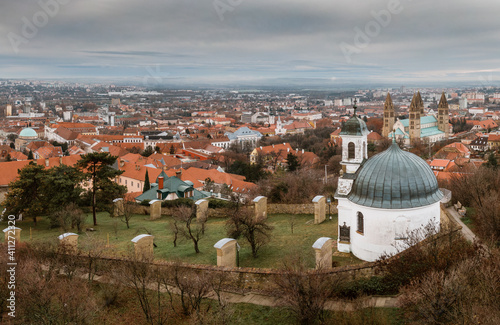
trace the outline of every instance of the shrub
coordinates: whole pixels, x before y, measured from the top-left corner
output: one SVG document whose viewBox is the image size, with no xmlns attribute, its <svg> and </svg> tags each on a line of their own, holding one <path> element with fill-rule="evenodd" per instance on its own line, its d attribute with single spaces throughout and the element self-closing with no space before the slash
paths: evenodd
<svg viewBox="0 0 500 325">
<path fill-rule="evenodd" d="M 164 207 L 179 207 L 183 206 L 192 207 L 194 206 L 194 201 L 188 198 L 178 198 L 180 199 L 172 200 L 167 200 L 162 202 L 161 206 Z"/>
<path fill-rule="evenodd" d="M 150 204 L 150 200 L 144 199 L 146 200 L 142 200 L 139 204 L 143 206 L 149 206 Z"/>
<path fill-rule="evenodd" d="M 213 209 L 222 208 L 232 208 L 230 209 L 236 208 L 237 204 L 236 202 L 232 201 L 228 201 L 210 198 L 209 200 L 208 198 L 209 204 L 209 208 Z"/>
</svg>

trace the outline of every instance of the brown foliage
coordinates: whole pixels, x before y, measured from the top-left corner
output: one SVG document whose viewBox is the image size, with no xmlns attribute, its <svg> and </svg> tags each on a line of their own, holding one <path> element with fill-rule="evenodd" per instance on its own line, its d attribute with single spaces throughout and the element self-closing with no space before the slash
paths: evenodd
<svg viewBox="0 0 500 325">
<path fill-rule="evenodd" d="M 321 194 L 326 190 L 323 181 L 324 175 L 324 171 L 318 170 L 302 170 L 299 171 L 276 175 L 271 179 L 266 179 L 262 180 L 257 183 L 258 187 L 254 191 L 255 194 L 266 196 L 273 203 L 284 203 L 291 204 L 310 203 L 314 196 Z"/>
<path fill-rule="evenodd" d="M 454 199 L 461 202 L 465 206 L 471 207 L 475 208 L 476 212 L 474 219 L 479 234 L 484 240 L 498 242 L 500 242 L 500 169 L 496 169 L 481 167 L 476 171 L 471 173 L 459 175 L 453 175 L 449 184 L 449 189 L 452 191 Z"/>
<path fill-rule="evenodd" d="M 332 295 L 335 288 L 339 285 L 342 280 L 341 276 L 322 272 L 322 270 L 307 271 L 301 256 L 291 256 L 291 257 L 283 262 L 283 270 L 282 274 L 274 276 L 273 281 L 277 288 L 275 293 L 281 300 L 281 304 L 290 310 L 299 324 L 314 324 L 324 320 L 324 308 L 328 298 Z"/>
<path fill-rule="evenodd" d="M 414 281 L 403 290 L 399 303 L 405 314 L 406 318 L 416 324 L 500 324 L 500 318 L 500 262 L 500 257 L 498 250 L 487 256 L 477 256 L 464 260 L 447 271 L 433 271 L 419 281 Z"/>
<path fill-rule="evenodd" d="M 54 246 L 38 244 L 34 247 L 28 246 L 18 249 L 18 262 L 16 273 L 16 320 L 24 324 L 91 324 L 99 312 L 97 301 L 92 292 L 91 288 L 87 282 L 78 278 L 70 276 L 60 276 L 62 270 L 74 274 L 74 267 L 77 263 L 68 257 L 58 255 Z"/>
<path fill-rule="evenodd" d="M 385 274 L 384 281 L 387 285 L 392 286 L 395 291 L 401 286 L 425 277 L 429 272 L 436 271 L 445 271 L 461 261 L 482 252 L 481 246 L 471 244 L 465 240 L 459 231 L 452 231 L 448 229 L 442 229 L 439 234 L 430 224 L 423 230 L 410 233 L 398 249 L 402 252 L 393 257 L 383 256 L 380 260 L 380 265 Z"/>
</svg>

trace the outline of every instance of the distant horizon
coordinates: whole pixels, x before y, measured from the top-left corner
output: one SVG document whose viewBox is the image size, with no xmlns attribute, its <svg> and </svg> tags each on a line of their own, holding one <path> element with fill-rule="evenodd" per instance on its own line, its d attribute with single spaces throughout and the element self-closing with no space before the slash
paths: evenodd
<svg viewBox="0 0 500 325">
<path fill-rule="evenodd" d="M 186 87 L 203 88 L 201 89 L 212 88 L 235 89 L 249 88 L 250 87 L 256 90 L 271 88 L 292 89 L 315 90 L 348 90 L 371 89 L 397 89 L 402 87 L 409 88 L 423 89 L 436 88 L 446 89 L 453 88 L 500 88 L 500 83 L 493 82 L 486 85 L 480 82 L 475 82 L 474 80 L 457 82 L 448 82 L 424 81 L 416 82 L 398 83 L 397 81 L 391 82 L 364 82 L 360 80 L 340 80 L 332 81 L 327 79 L 315 78 L 262 78 L 251 80 L 222 81 L 218 79 L 212 81 L 208 78 L 202 81 L 185 78 L 175 78 L 163 79 L 152 83 L 144 82 L 139 78 L 137 78 L 133 77 L 70 77 L 48 78 L 9 78 L 1 77 L 0 81 L 14 80 L 19 81 L 60 82 L 76 83 L 101 84 L 113 85 L 121 87 L 138 87 L 152 90 L 157 89 L 181 89 Z"/>
</svg>

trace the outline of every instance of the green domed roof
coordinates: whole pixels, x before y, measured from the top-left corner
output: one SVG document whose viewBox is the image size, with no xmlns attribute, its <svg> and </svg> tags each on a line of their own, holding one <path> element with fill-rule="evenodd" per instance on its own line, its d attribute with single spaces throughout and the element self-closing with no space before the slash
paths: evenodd
<svg viewBox="0 0 500 325">
<path fill-rule="evenodd" d="M 34 138 L 38 137 L 38 136 L 37 132 L 33 129 L 28 127 L 29 128 L 25 128 L 20 132 L 19 137 Z"/>
<path fill-rule="evenodd" d="M 365 122 L 354 114 L 350 119 L 346 121 L 346 122 L 342 128 L 340 135 L 350 135 L 361 136 L 369 133 Z"/>
<path fill-rule="evenodd" d="M 374 156 L 359 168 L 351 191 L 348 198 L 351 202 L 364 206 L 376 208 L 397 209 L 415 208 L 432 204 L 440 201 L 443 195 L 439 189 L 436 177 L 431 169 L 424 160 L 413 154 L 400 149 L 397 144 L 393 143 L 387 150 Z"/>
</svg>

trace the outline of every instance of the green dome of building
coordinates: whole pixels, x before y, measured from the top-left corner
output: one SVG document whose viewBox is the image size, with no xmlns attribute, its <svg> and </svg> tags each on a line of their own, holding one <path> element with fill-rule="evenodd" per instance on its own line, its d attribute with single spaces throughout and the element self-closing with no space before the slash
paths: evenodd
<svg viewBox="0 0 500 325">
<path fill-rule="evenodd" d="M 20 132 L 19 137 L 21 138 L 25 138 L 29 139 L 33 138 L 37 138 L 38 136 L 37 132 L 33 129 L 28 127 L 29 128 L 25 128 Z"/>
<path fill-rule="evenodd" d="M 438 186 L 437 180 L 432 170 L 423 159 L 411 153 L 401 150 L 397 144 L 393 143 L 387 150 L 374 156 L 368 160 L 358 169 L 357 174 L 350 193 L 348 197 L 349 201 L 359 205 L 375 208 L 398 209 L 403 209 L 427 206 L 440 201 L 443 195 Z"/>
<path fill-rule="evenodd" d="M 342 130 L 339 135 L 346 135 L 361 136 L 369 133 L 365 122 L 354 114 L 350 119 L 345 122 L 344 126 L 342 126 Z"/>
</svg>

